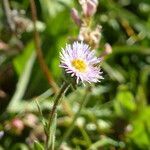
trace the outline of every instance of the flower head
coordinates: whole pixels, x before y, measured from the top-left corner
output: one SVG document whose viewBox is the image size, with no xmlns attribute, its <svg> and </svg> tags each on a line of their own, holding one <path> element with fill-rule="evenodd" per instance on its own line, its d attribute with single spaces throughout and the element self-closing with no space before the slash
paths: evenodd
<svg viewBox="0 0 150 150">
<path fill-rule="evenodd" d="M 79 2 L 81 5 L 83 10 L 83 14 L 88 17 L 92 17 L 96 12 L 98 4 L 98 0 L 79 0 Z"/>
<path fill-rule="evenodd" d="M 63 48 L 61 54 L 60 52 L 60 56 L 61 62 L 60 67 L 64 68 L 67 73 L 71 74 L 72 78 L 74 76 L 76 77 L 77 85 L 81 80 L 83 83 L 87 82 L 91 83 L 93 82 L 95 83 L 101 81 L 99 80 L 104 78 L 101 76 L 102 72 L 101 72 L 99 67 L 98 64 L 100 63 L 101 59 L 96 57 L 95 55 L 95 51 L 94 50 L 90 51 L 90 47 L 86 44 L 82 43 L 84 42 L 78 43 L 80 42 L 75 42 L 71 45 L 72 44 L 67 44 L 64 50 Z"/>
</svg>

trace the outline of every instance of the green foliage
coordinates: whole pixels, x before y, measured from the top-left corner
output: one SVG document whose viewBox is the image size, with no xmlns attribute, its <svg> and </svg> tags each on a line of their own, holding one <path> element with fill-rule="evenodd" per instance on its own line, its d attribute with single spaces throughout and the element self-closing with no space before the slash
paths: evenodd
<svg viewBox="0 0 150 150">
<path fill-rule="evenodd" d="M 34 150 L 44 150 L 43 146 L 37 141 L 35 141 L 34 144 Z"/>
<path fill-rule="evenodd" d="M 23 72 L 25 64 L 28 60 L 29 57 L 31 56 L 34 49 L 34 47 L 33 42 L 29 42 L 28 44 L 23 51 L 23 53 L 19 55 L 15 58 L 14 59 L 14 66 L 16 70 L 16 71 L 19 75 Z"/>
<path fill-rule="evenodd" d="M 136 109 L 135 99 L 134 98 L 131 92 L 124 90 L 122 91 L 118 91 L 118 92 L 114 101 L 115 104 L 114 105 L 116 113 L 118 116 L 124 117 L 128 118 L 130 115 L 130 113 L 133 113 Z"/>
<path fill-rule="evenodd" d="M 81 85 L 76 89 L 70 88 L 63 100 L 58 110 L 57 130 L 55 132 L 56 122 L 51 130 L 56 133 L 56 137 L 52 137 L 52 141 L 56 138 L 56 147 L 60 144 L 64 135 L 69 132 L 68 137 L 63 142 L 63 149 L 68 148 L 76 150 L 85 149 L 92 150 L 99 149 L 110 150 L 108 149 L 133 150 L 150 150 L 150 105 L 150 46 L 150 0 L 99 0 L 99 6 L 96 15 L 94 19 L 95 23 L 102 25 L 102 37 L 100 47 L 97 51 L 99 55 L 101 54 L 105 43 L 108 42 L 112 45 L 113 53 L 106 57 L 102 65 L 104 79 L 96 85 L 91 85 L 88 102 L 80 111 L 79 110 L 87 88 Z M 5 134 L 0 139 L 0 149 L 24 150 L 29 149 L 43 150 L 44 136 L 44 130 L 41 123 L 45 124 L 46 120 L 43 120 L 43 116 L 48 119 L 54 97 L 55 96 L 52 89 L 48 84 L 40 68 L 34 52 L 34 43 L 33 30 L 24 30 L 24 24 L 28 29 L 30 21 L 33 27 L 31 16 L 29 1 L 25 0 L 10 0 L 11 9 L 18 10 L 17 17 L 23 20 L 23 24 L 17 27 L 17 34 L 12 33 L 9 28 L 3 7 L 4 6 L 0 5 L 0 39 L 0 120 L 0 130 L 4 130 Z M 39 32 L 41 40 L 41 47 L 45 60 L 54 79 L 58 85 L 62 84 L 63 75 L 59 66 L 59 52 L 64 45 L 69 42 L 69 37 L 77 37 L 79 31 L 71 19 L 70 14 L 70 9 L 76 6 L 81 9 L 77 1 L 67 0 L 38 0 L 36 4 L 38 15 L 38 20 L 42 26 L 42 30 L 39 26 Z M 13 119 L 18 117 L 24 122 L 24 128 L 20 132 L 16 132 L 16 128 L 11 123 Z M 39 103 L 41 114 L 39 114 L 37 107 L 34 101 L 36 99 Z M 29 113 L 35 116 L 27 123 L 27 116 Z M 34 125 L 30 124 L 35 119 Z M 74 116 L 77 119 L 73 122 Z M 76 112 L 80 112 L 77 116 Z"/>
</svg>

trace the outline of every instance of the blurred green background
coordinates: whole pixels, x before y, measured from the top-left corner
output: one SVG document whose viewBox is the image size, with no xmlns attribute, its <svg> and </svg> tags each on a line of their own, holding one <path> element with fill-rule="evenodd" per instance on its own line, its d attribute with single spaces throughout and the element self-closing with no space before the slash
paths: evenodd
<svg viewBox="0 0 150 150">
<path fill-rule="evenodd" d="M 63 145 L 62 150 L 72 149 L 75 150 L 93 150 L 97 149 L 112 150 L 150 150 L 150 55 L 150 0 L 99 0 L 99 4 L 97 12 L 94 19 L 95 23 L 102 25 L 102 38 L 98 50 L 98 54 L 102 53 L 105 42 L 112 44 L 113 52 L 102 62 L 102 67 L 104 79 L 98 84 L 92 87 L 89 93 L 89 101 L 81 111 L 80 115 L 77 120 L 72 131 Z M 29 1 L 27 0 L 9 0 L 12 18 L 14 18 L 15 28 L 13 33 L 8 24 L 9 18 L 6 11 L 5 12 L 2 0 L 0 2 L 0 94 L 0 131 L 4 131 L 4 135 L 0 137 L 0 150 L 20 150 L 33 149 L 34 139 L 38 140 L 43 144 L 44 137 L 41 120 L 37 108 L 36 104 L 33 100 L 37 97 L 41 108 L 45 117 L 47 118 L 54 95 L 45 78 L 39 66 L 35 53 L 33 33 L 33 26 Z M 63 78 L 61 70 L 59 67 L 59 52 L 64 45 L 69 42 L 69 37 L 77 37 L 79 30 L 73 22 L 70 16 L 70 11 L 72 7 L 81 9 L 77 1 L 69 0 L 35 0 L 36 4 L 38 16 L 37 28 L 41 39 L 41 45 L 45 60 L 57 84 L 61 86 Z M 84 96 L 86 88 L 80 85 L 77 90 L 69 89 L 65 98 L 69 106 L 66 108 L 70 111 L 63 110 L 66 106 L 59 107 L 58 112 L 58 122 L 56 136 L 56 143 L 60 143 L 59 142 L 70 126 L 72 118 L 77 111 Z M 13 122 L 17 117 L 23 122 L 23 128 L 14 127 Z M 34 120 L 32 126 L 30 123 Z"/>
</svg>

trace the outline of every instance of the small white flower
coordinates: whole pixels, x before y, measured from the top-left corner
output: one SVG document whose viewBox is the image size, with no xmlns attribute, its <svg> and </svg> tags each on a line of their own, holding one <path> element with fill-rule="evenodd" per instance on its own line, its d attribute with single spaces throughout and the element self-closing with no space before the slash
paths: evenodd
<svg viewBox="0 0 150 150">
<path fill-rule="evenodd" d="M 4 131 L 0 131 L 0 140 L 4 135 Z"/>
<path fill-rule="evenodd" d="M 60 56 L 61 62 L 60 67 L 64 68 L 66 72 L 67 73 L 71 74 L 72 77 L 76 77 L 77 84 L 80 82 L 78 81 L 82 81 L 82 83 L 88 82 L 90 83 L 94 82 L 95 83 L 101 81 L 99 80 L 104 78 L 101 76 L 102 72 L 101 72 L 99 67 L 98 64 L 100 63 L 101 59 L 102 58 L 98 58 L 95 56 L 95 52 L 94 50 L 90 51 L 90 49 L 88 45 L 83 43 L 84 42 L 78 43 L 80 42 L 75 42 L 71 45 L 72 44 L 66 44 L 66 46 L 64 50 L 63 48 L 60 54 Z"/>
</svg>

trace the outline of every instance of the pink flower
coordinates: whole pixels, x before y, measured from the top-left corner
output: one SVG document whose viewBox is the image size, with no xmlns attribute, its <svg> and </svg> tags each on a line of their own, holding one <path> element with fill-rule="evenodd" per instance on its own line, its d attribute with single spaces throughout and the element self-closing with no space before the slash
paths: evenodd
<svg viewBox="0 0 150 150">
<path fill-rule="evenodd" d="M 83 14 L 88 17 L 90 17 L 94 15 L 96 13 L 98 2 L 97 0 L 79 0 L 79 2 L 81 5 L 83 10 Z"/>
<path fill-rule="evenodd" d="M 90 49 L 88 45 L 83 43 L 84 42 L 78 43 L 80 42 L 75 42 L 71 45 L 72 44 L 67 44 L 64 50 L 63 48 L 60 54 L 60 56 L 61 62 L 60 67 L 64 68 L 66 72 L 67 73 L 71 74 L 71 76 L 76 78 L 76 81 L 78 85 L 79 81 L 82 81 L 82 83 L 88 82 L 90 83 L 94 82 L 95 83 L 101 81 L 99 80 L 104 78 L 101 76 L 102 72 L 101 72 L 99 67 L 98 64 L 100 63 L 101 59 L 102 58 L 98 58 L 95 56 L 95 52 L 94 50 L 90 51 Z"/>
</svg>

